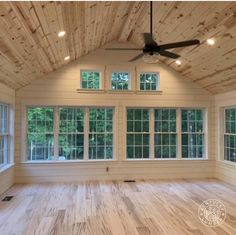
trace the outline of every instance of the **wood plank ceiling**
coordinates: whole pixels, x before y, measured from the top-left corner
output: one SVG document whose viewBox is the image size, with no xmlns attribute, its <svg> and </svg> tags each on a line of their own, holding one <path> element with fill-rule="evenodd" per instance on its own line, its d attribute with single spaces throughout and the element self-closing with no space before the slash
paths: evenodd
<svg viewBox="0 0 236 235">
<path fill-rule="evenodd" d="M 129 41 L 140 46 L 144 46 L 140 33 L 149 32 L 149 2 L 0 2 L 0 81 L 16 89 L 26 85 L 32 81 L 59 68 L 68 62 L 63 59 L 69 53 L 71 60 L 75 60 L 82 56 L 115 40 L 122 42 Z M 178 67 L 173 60 L 162 59 L 162 61 L 172 67 L 186 77 L 213 93 L 219 93 L 236 89 L 236 2 L 154 2 L 154 36 L 159 43 L 165 43 L 196 38 L 201 41 L 201 45 L 192 47 L 173 50 L 181 55 L 182 65 Z M 217 43 L 212 47 L 208 46 L 205 40 L 209 38 L 214 38 Z M 57 34 L 61 30 L 66 30 L 66 37 L 58 38 Z"/>
</svg>

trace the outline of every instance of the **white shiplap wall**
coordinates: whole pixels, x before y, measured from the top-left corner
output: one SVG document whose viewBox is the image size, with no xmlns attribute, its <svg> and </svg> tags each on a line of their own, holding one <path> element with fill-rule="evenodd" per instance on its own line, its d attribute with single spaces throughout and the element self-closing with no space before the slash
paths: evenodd
<svg viewBox="0 0 236 235">
<path fill-rule="evenodd" d="M 75 181 L 85 179 L 113 179 L 136 178 L 178 178 L 215 177 L 215 164 L 214 159 L 215 153 L 214 142 L 215 138 L 214 125 L 214 97 L 206 91 L 187 80 L 168 67 L 159 63 L 155 65 L 148 65 L 141 62 L 136 63 L 126 63 L 128 59 L 135 55 L 133 52 L 111 52 L 100 49 L 54 72 L 42 79 L 36 80 L 32 84 L 21 89 L 16 92 L 16 145 L 15 150 L 17 166 L 16 167 L 16 182 L 60 181 Z M 43 163 L 38 165 L 30 163 L 22 163 L 26 157 L 22 149 L 24 146 L 24 123 L 25 105 L 43 105 L 71 105 L 94 106 L 114 106 L 116 111 L 116 132 L 119 133 L 115 142 L 116 150 L 115 149 L 116 157 L 114 161 L 63 163 Z M 209 149 L 208 160 L 173 160 L 167 161 L 165 160 L 125 161 L 125 111 L 127 106 L 140 107 L 205 107 L 208 111 L 208 130 L 209 134 L 208 149 Z M 109 79 L 110 71 L 119 69 L 119 67 L 122 71 L 127 70 L 131 72 L 133 87 L 138 86 L 137 79 L 137 75 L 138 71 L 156 71 L 160 72 L 161 80 L 161 93 L 120 93 L 100 92 L 102 93 L 77 92 L 79 81 L 80 69 L 102 69 L 105 89 L 109 86 Z M 107 173 L 105 170 L 107 166 L 111 170 Z"/>
<path fill-rule="evenodd" d="M 15 96 L 15 91 L 8 87 L 0 83 L 0 102 L 11 105 L 10 106 L 10 130 L 11 140 L 10 149 L 11 165 L 10 165 L 6 167 L 0 168 L 0 194 L 1 194 L 14 184 L 14 167 L 12 163 L 14 162 L 14 116 Z"/>
<path fill-rule="evenodd" d="M 232 91 L 234 92 L 229 92 L 222 94 L 220 94 L 215 96 L 215 100 L 216 124 L 217 129 L 216 127 L 216 137 L 217 135 L 216 142 L 217 161 L 216 164 L 216 174 L 217 178 L 236 185 L 236 163 L 232 163 L 228 161 L 224 161 L 223 150 L 223 137 L 222 139 L 223 125 L 224 125 L 222 122 L 223 118 L 223 110 L 221 110 L 225 107 L 232 106 L 236 106 L 236 91 Z"/>
</svg>

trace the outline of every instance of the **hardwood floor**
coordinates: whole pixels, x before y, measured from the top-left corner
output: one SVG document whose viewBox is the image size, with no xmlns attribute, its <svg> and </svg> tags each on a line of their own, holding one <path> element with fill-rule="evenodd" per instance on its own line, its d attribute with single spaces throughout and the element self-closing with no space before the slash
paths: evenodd
<svg viewBox="0 0 236 235">
<path fill-rule="evenodd" d="M 180 234 L 210 235 L 217 234 L 236 234 L 236 187 L 227 184 L 216 180 L 203 180 L 151 181 L 139 181 L 135 183 L 126 183 L 118 181 L 104 182 L 65 183 L 55 184 L 36 184 L 16 185 L 6 192 L 1 198 L 7 195 L 12 195 L 15 197 L 9 202 L 0 202 L 0 235 L 74 235 L 78 234 L 97 235 L 103 234 L 108 235 L 112 234 L 117 235 L 147 235 L 145 234 L 162 235 L 167 234 L 171 235 Z M 198 217 L 198 207 L 205 199 L 220 199 L 225 205 L 227 212 L 226 220 L 221 226 L 212 228 L 206 226 L 201 223 Z"/>
</svg>

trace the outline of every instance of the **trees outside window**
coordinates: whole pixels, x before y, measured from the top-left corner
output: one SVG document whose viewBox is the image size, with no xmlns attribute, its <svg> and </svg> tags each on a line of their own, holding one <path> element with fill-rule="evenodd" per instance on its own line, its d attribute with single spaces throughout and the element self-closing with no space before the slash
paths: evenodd
<svg viewBox="0 0 236 235">
<path fill-rule="evenodd" d="M 236 162 L 236 108 L 226 108 L 225 111 L 224 132 L 224 159 L 228 161 L 235 162 Z"/>
<path fill-rule="evenodd" d="M 0 102 L 0 166 L 5 164 L 8 163 L 8 155 L 9 143 L 9 106 L 5 104 L 1 104 Z"/>
<path fill-rule="evenodd" d="M 111 81 L 111 86 L 113 90 L 128 90 L 129 88 L 129 84 L 130 76 L 128 72 L 112 72 Z"/>
</svg>

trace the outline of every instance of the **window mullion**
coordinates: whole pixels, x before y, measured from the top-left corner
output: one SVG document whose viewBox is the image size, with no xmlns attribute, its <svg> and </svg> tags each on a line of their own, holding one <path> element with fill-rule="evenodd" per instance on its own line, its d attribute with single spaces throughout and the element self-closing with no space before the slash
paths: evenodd
<svg viewBox="0 0 236 235">
<path fill-rule="evenodd" d="M 85 108 L 84 111 L 84 160 L 88 160 L 89 158 L 89 108 Z"/>
<path fill-rule="evenodd" d="M 177 120 L 175 121 L 177 121 L 176 125 L 177 123 L 176 129 L 177 127 L 177 150 L 178 152 L 177 157 L 178 159 L 182 159 L 182 137 L 181 122 L 181 110 L 179 107 L 177 110 Z"/>
<path fill-rule="evenodd" d="M 150 137 L 150 159 L 154 159 L 155 158 L 154 149 L 155 148 L 154 143 L 154 110 L 153 108 L 149 110 L 150 114 L 150 118 L 149 125 L 150 130 L 149 131 L 150 135 L 149 139 Z"/>
<path fill-rule="evenodd" d="M 54 107 L 54 156 L 58 161 L 59 151 L 59 109 L 58 107 Z"/>
</svg>

